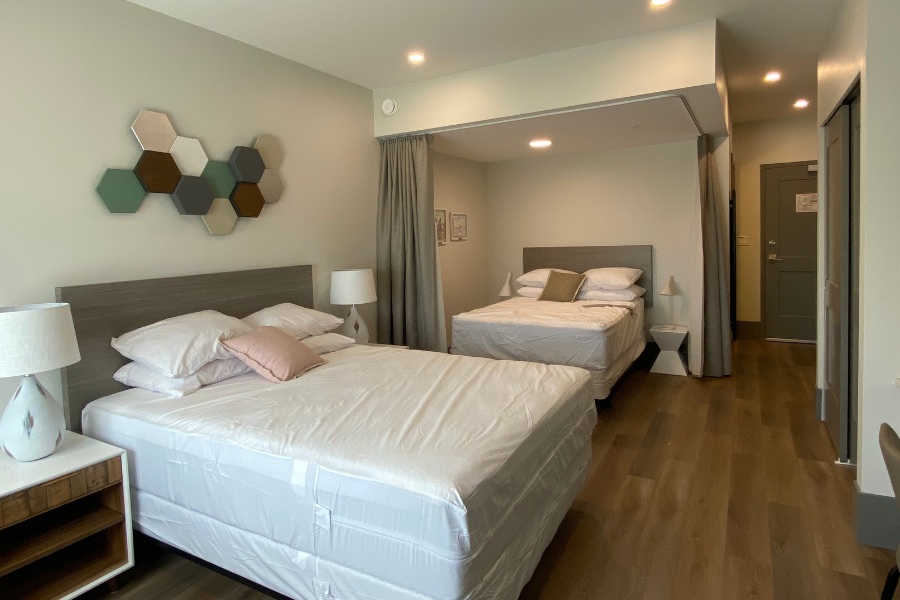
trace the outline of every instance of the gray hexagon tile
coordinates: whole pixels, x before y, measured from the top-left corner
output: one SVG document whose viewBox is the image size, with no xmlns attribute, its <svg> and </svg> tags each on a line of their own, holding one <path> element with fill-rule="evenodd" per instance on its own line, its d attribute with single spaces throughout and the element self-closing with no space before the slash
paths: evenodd
<svg viewBox="0 0 900 600">
<path fill-rule="evenodd" d="M 132 130 L 143 149 L 160 152 L 168 152 L 177 137 L 175 130 L 168 116 L 164 113 L 143 109 L 132 124 Z"/>
<path fill-rule="evenodd" d="M 200 176 L 203 172 L 209 160 L 207 155 L 198 139 L 180 136 L 177 136 L 169 151 L 183 175 Z"/>
<path fill-rule="evenodd" d="M 258 150 L 242 146 L 236 146 L 229 160 L 229 165 L 237 181 L 245 183 L 258 183 L 266 167 Z"/>
<path fill-rule="evenodd" d="M 278 202 L 283 194 L 284 188 L 284 184 L 278 170 L 266 169 L 263 174 L 258 184 L 261 193 L 267 203 L 271 203 Z"/>
<path fill-rule="evenodd" d="M 171 195 L 173 202 L 181 215 L 205 215 L 209 211 L 214 198 L 212 189 L 208 180 L 202 177 L 186 175 L 182 177 Z"/>
<path fill-rule="evenodd" d="M 283 159 L 283 149 L 278 138 L 268 134 L 261 134 L 257 139 L 253 147 L 258 150 L 267 169 L 280 169 Z"/>
<path fill-rule="evenodd" d="M 207 214 L 203 215 L 202 219 L 210 234 L 215 235 L 225 235 L 230 234 L 233 230 L 238 218 L 229 199 L 223 198 L 215 198 Z"/>
</svg>

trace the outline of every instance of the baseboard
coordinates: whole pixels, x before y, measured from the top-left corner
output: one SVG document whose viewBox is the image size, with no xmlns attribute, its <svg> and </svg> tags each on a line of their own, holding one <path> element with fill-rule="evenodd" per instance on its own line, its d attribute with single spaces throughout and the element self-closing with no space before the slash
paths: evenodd
<svg viewBox="0 0 900 600">
<path fill-rule="evenodd" d="M 759 340 L 763 340 L 763 330 L 762 323 L 758 321 L 736 321 L 735 335 L 736 339 Z"/>
<path fill-rule="evenodd" d="M 895 498 L 861 492 L 857 486 L 856 493 L 856 525 L 857 541 L 863 544 L 895 551 L 900 543 L 900 508 Z"/>
</svg>

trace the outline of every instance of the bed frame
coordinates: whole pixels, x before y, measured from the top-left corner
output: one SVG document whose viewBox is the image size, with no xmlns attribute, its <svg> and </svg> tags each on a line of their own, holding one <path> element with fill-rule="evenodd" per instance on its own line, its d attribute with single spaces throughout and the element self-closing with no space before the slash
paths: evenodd
<svg viewBox="0 0 900 600">
<path fill-rule="evenodd" d="M 68 429 L 81 432 L 81 412 L 88 403 L 98 398 L 124 390 L 125 386 L 112 379 L 113 373 L 128 361 L 110 346 L 111 338 L 163 319 L 202 310 L 214 310 L 239 318 L 278 303 L 287 302 L 313 308 L 313 291 L 312 268 L 309 264 L 297 266 L 87 285 L 60 287 L 56 289 L 57 301 L 70 303 L 76 333 L 82 357 L 80 361 L 62 370 L 63 403 Z"/>
<path fill-rule="evenodd" d="M 653 280 L 653 247 L 649 245 L 630 245 L 626 246 L 587 246 L 565 247 L 537 247 L 523 248 L 523 273 L 540 268 L 552 268 L 565 269 L 580 273 L 593 268 L 610 267 L 629 267 L 641 269 L 644 273 L 636 283 L 647 290 L 643 297 L 645 306 L 653 306 L 654 293 Z"/>
</svg>

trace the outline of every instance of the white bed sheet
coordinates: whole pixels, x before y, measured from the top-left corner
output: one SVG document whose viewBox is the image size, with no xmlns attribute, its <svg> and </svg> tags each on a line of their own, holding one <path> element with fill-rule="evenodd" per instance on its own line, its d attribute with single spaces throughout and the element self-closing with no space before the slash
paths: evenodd
<svg viewBox="0 0 900 600">
<path fill-rule="evenodd" d="M 592 372 L 595 385 L 595 398 L 607 398 L 613 384 L 645 348 L 644 318 L 644 302 L 641 297 L 632 302 L 577 301 L 570 303 L 539 301 L 532 298 L 517 297 L 452 317 L 452 354 L 580 367 Z"/>
<path fill-rule="evenodd" d="M 485 584 L 504 593 L 492 597 L 515 598 L 544 549 L 546 529 L 558 526 L 561 500 L 570 502 L 582 484 L 590 456 L 590 437 L 596 418 L 588 373 L 573 368 L 485 360 L 387 348 L 355 347 L 326 355 L 330 362 L 291 382 L 275 385 L 248 374 L 177 399 L 141 390 L 129 390 L 91 403 L 82 415 L 86 434 L 129 449 L 137 528 L 191 552 L 211 541 L 234 550 L 199 556 L 294 597 L 309 598 L 308 590 L 342 589 L 338 598 L 475 598 Z M 279 573 L 294 572 L 294 579 L 274 576 L 273 565 Z"/>
</svg>

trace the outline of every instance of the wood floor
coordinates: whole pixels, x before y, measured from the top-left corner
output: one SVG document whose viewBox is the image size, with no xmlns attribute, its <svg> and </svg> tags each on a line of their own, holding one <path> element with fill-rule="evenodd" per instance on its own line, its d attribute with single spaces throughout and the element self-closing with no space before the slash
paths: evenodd
<svg viewBox="0 0 900 600">
<path fill-rule="evenodd" d="M 566 517 L 519 600 L 665 599 L 851 600 L 877 598 L 894 554 L 856 544 L 853 529 L 853 472 L 838 465 L 823 425 L 813 418 L 815 348 L 810 346 L 743 341 L 735 345 L 735 374 L 729 378 L 704 380 L 651 374 L 645 366 L 631 370 L 616 388 L 611 409 L 603 411 L 593 436 L 593 468 L 587 484 Z M 146 599 L 258 599 L 270 596 L 169 552 L 145 544 L 138 551 L 138 566 L 122 578 L 120 591 L 96 590 L 89 598 Z"/>
</svg>

